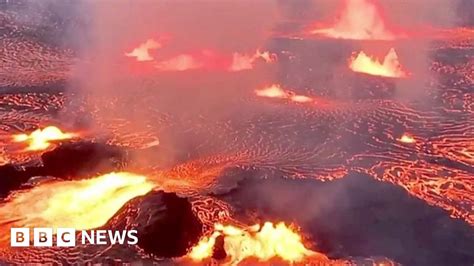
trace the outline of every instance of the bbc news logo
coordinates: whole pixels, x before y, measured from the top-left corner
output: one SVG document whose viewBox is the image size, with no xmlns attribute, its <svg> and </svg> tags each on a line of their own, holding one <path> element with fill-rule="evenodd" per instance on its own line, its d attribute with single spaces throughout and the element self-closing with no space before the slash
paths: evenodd
<svg viewBox="0 0 474 266">
<path fill-rule="evenodd" d="M 126 244 L 131 245 L 135 245 L 138 243 L 137 230 L 79 230 L 80 237 L 77 237 L 77 233 L 75 229 L 71 228 L 57 228 L 55 234 L 53 228 L 33 228 L 33 231 L 28 228 L 11 228 L 10 235 L 10 243 L 11 247 L 26 247 L 31 246 L 31 239 L 32 241 L 32 246 L 39 247 L 50 247 L 54 246 L 61 247 L 71 247 L 75 246 L 78 239 L 81 244 L 98 245 L 103 245 L 118 244 L 122 245 Z"/>
</svg>

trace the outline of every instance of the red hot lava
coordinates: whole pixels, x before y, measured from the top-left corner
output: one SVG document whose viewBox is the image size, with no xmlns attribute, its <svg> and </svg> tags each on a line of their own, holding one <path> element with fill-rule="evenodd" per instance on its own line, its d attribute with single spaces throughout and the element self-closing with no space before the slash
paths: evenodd
<svg viewBox="0 0 474 266">
<path fill-rule="evenodd" d="M 310 257 L 317 259 L 319 263 L 328 263 L 328 258 L 324 255 L 306 248 L 303 243 L 301 236 L 291 228 L 283 223 L 274 224 L 270 222 L 265 222 L 262 226 L 258 224 L 247 228 L 242 228 L 230 225 L 215 224 L 214 231 L 211 236 L 203 238 L 196 246 L 194 246 L 188 255 L 193 261 L 201 261 L 211 257 L 217 237 L 222 236 L 224 240 L 224 247 L 226 254 L 231 258 L 227 265 L 237 265 L 242 261 L 249 258 L 255 258 L 259 261 L 268 261 L 273 258 L 278 257 L 285 261 L 290 263 L 301 262 Z"/>
<path fill-rule="evenodd" d="M 392 48 L 384 58 L 383 63 L 367 55 L 362 51 L 355 57 L 351 58 L 349 63 L 349 67 L 352 71 L 372 75 L 379 76 L 396 78 L 400 78 L 407 77 L 408 73 L 403 69 L 398 59 L 398 56 L 393 48 Z"/>
<path fill-rule="evenodd" d="M 315 28 L 310 31 L 311 34 L 316 34 L 331 38 L 361 40 L 392 40 L 406 36 L 404 34 L 396 31 L 388 25 L 386 18 L 385 18 L 381 9 L 374 0 L 345 0 L 344 4 L 340 11 L 338 16 L 334 24 L 330 26 L 326 26 Z"/>
<path fill-rule="evenodd" d="M 252 69 L 257 61 L 260 60 L 266 63 L 271 63 L 275 61 L 276 60 L 276 56 L 267 51 L 262 52 L 258 49 L 255 54 L 251 55 L 242 54 L 238 53 L 234 53 L 233 56 L 231 66 L 229 67 L 229 71 L 239 71 Z"/>
<path fill-rule="evenodd" d="M 78 134 L 76 133 L 63 132 L 58 128 L 54 126 L 49 126 L 42 129 L 38 129 L 29 134 L 21 134 L 13 135 L 13 142 L 24 143 L 28 145 L 25 149 L 25 151 L 37 151 L 49 149 L 54 141 L 58 141 L 72 139 L 78 137 Z"/>
<path fill-rule="evenodd" d="M 411 135 L 404 133 L 406 134 L 404 134 L 397 140 L 403 143 L 411 144 L 416 142 L 415 138 Z"/>
<path fill-rule="evenodd" d="M 150 50 L 155 49 L 161 48 L 162 46 L 160 43 L 153 39 L 148 39 L 148 40 L 141 44 L 130 52 L 124 54 L 128 57 L 135 57 L 137 61 L 150 61 L 154 60 L 153 56 L 149 53 Z"/>
<path fill-rule="evenodd" d="M 52 181 L 32 188 L 14 192 L 0 205 L 0 227 L 3 232 L 9 231 L 10 227 L 49 227 L 54 228 L 63 227 L 74 228 L 78 230 L 96 228 L 105 224 L 126 202 L 135 197 L 146 194 L 154 188 L 155 184 L 146 176 L 125 172 L 114 172 L 103 175 L 78 181 Z M 0 237 L 0 246 L 5 245 L 8 241 L 6 234 Z"/>
<path fill-rule="evenodd" d="M 314 99 L 308 96 L 296 94 L 293 91 L 285 90 L 278 84 L 274 84 L 270 86 L 267 86 L 261 89 L 255 90 L 255 94 L 260 97 L 275 98 L 283 99 L 287 99 L 293 102 L 302 103 L 307 103 L 312 102 L 315 100 Z"/>
</svg>

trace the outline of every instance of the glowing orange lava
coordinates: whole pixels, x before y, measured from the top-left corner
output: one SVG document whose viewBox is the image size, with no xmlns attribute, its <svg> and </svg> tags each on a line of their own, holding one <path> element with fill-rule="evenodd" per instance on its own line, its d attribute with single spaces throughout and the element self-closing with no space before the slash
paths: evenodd
<svg viewBox="0 0 474 266">
<path fill-rule="evenodd" d="M 154 188 L 154 184 L 147 179 L 147 177 L 125 172 L 115 172 L 88 179 L 73 181 L 56 181 L 40 184 L 30 189 L 14 192 L 0 206 L 0 227 L 4 233 L 10 229 L 1 227 L 57 227 L 74 228 L 78 230 L 96 228 L 105 224 L 126 202 L 135 197 L 146 194 Z"/>
<path fill-rule="evenodd" d="M 313 100 L 312 98 L 304 95 L 291 95 L 290 98 L 290 100 L 295 102 L 302 103 L 312 102 Z"/>
<path fill-rule="evenodd" d="M 65 140 L 74 138 L 78 136 L 78 134 L 72 133 L 64 133 L 58 128 L 54 126 L 49 126 L 43 129 L 38 129 L 34 131 L 30 134 L 18 134 L 13 136 L 13 142 L 24 142 L 28 144 L 28 147 L 24 150 L 31 151 L 35 151 L 44 150 L 50 147 L 53 141 Z"/>
<path fill-rule="evenodd" d="M 217 237 L 223 236 L 224 240 L 224 249 L 227 255 L 230 259 L 229 264 L 235 265 L 248 258 L 255 258 L 261 261 L 267 261 L 273 258 L 280 258 L 288 262 L 300 262 L 309 257 L 316 258 L 316 257 L 322 261 L 326 261 L 329 259 L 324 255 L 308 249 L 303 245 L 301 236 L 283 223 L 274 224 L 270 222 L 265 222 L 262 227 L 258 224 L 247 228 L 241 228 L 230 225 L 215 224 L 214 231 L 210 237 L 203 238 L 190 252 L 188 256 L 195 261 L 201 261 L 212 256 L 213 250 Z"/>
<path fill-rule="evenodd" d="M 303 95 L 299 95 L 291 91 L 285 90 L 279 85 L 278 84 L 274 84 L 254 91 L 257 96 L 263 97 L 274 98 L 287 99 L 294 102 L 301 103 L 305 103 L 312 102 L 315 100 L 314 99 L 308 96 Z"/>
<path fill-rule="evenodd" d="M 397 139 L 401 142 L 411 144 L 411 143 L 415 143 L 416 141 L 412 136 L 407 134 L 403 134 L 400 138 L 401 139 Z"/>
<path fill-rule="evenodd" d="M 287 92 L 286 92 L 282 89 L 280 85 L 276 84 L 274 84 L 267 87 L 261 89 L 255 90 L 256 95 L 261 97 L 278 98 L 287 98 L 288 96 Z"/>
<path fill-rule="evenodd" d="M 277 57 L 276 55 L 271 53 L 268 51 L 263 51 L 257 50 L 254 56 L 255 59 L 257 59 L 259 58 L 263 60 L 267 63 L 270 63 L 276 61 Z"/>
<path fill-rule="evenodd" d="M 152 39 L 148 39 L 147 41 L 141 44 L 136 48 L 134 48 L 131 52 L 127 53 L 125 53 L 126 56 L 131 57 L 135 57 L 137 61 L 152 61 L 154 58 L 150 55 L 149 50 L 153 49 L 157 49 L 161 47 L 160 43 Z"/>
<path fill-rule="evenodd" d="M 327 27 L 314 29 L 309 33 L 318 34 L 332 38 L 361 40 L 393 40 L 404 36 L 404 34 L 398 33 L 388 27 L 385 19 L 379 6 L 373 0 L 345 0 L 345 3 L 334 25 Z"/>
<path fill-rule="evenodd" d="M 360 52 L 355 58 L 351 58 L 349 63 L 349 67 L 352 71 L 362 73 L 378 76 L 400 78 L 407 77 L 408 73 L 404 71 L 398 59 L 398 57 L 394 49 L 392 48 L 385 57 L 382 63 L 376 59 L 370 57 L 363 52 Z"/>
<path fill-rule="evenodd" d="M 267 51 L 262 52 L 258 49 L 255 54 L 250 56 L 251 55 L 247 55 L 238 53 L 234 53 L 233 56 L 231 66 L 229 67 L 229 71 L 239 71 L 251 69 L 253 68 L 256 61 L 258 60 L 262 60 L 267 63 L 271 63 L 275 61 L 276 60 L 276 56 Z"/>
</svg>

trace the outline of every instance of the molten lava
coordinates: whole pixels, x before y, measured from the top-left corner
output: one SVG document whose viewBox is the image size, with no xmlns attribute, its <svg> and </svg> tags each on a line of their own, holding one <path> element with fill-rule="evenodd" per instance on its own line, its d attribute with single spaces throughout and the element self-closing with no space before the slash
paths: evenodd
<svg viewBox="0 0 474 266">
<path fill-rule="evenodd" d="M 314 99 L 308 96 L 303 95 L 299 95 L 291 91 L 285 90 L 279 85 L 277 84 L 273 84 L 273 85 L 265 87 L 261 89 L 255 90 L 255 94 L 258 96 L 263 97 L 274 98 L 287 99 L 294 102 L 301 103 L 305 103 L 312 102 L 315 100 Z"/>
<path fill-rule="evenodd" d="M 0 206 L 0 226 L 2 232 L 8 232 L 10 227 L 57 227 L 74 228 L 78 230 L 96 228 L 105 224 L 126 202 L 135 197 L 146 194 L 154 188 L 154 184 L 147 179 L 147 177 L 125 172 L 115 172 L 88 179 L 73 181 L 53 181 L 40 184 L 32 188 L 15 192 L 8 197 Z"/>
<path fill-rule="evenodd" d="M 311 34 L 319 34 L 327 37 L 343 39 L 364 40 L 393 40 L 404 36 L 404 34 L 398 33 L 389 28 L 379 6 L 372 0 L 345 0 L 345 3 L 334 25 L 324 28 L 319 28 L 311 30 Z"/>
<path fill-rule="evenodd" d="M 310 97 L 303 95 L 292 95 L 291 97 L 290 95 L 290 100 L 294 102 L 303 103 L 305 103 L 313 101 L 314 100 Z"/>
<path fill-rule="evenodd" d="M 401 139 L 397 139 L 401 142 L 411 144 L 416 142 L 416 141 L 412 136 L 407 134 L 403 134 L 400 138 Z"/>
<path fill-rule="evenodd" d="M 161 48 L 161 44 L 158 42 L 152 39 L 148 39 L 147 41 L 141 44 L 130 52 L 129 53 L 125 53 L 126 56 L 131 57 L 135 57 L 137 61 L 151 61 L 154 59 L 150 54 L 148 50 Z"/>
<path fill-rule="evenodd" d="M 258 49 L 255 54 L 251 56 L 243 54 L 238 53 L 234 53 L 233 56 L 231 66 L 229 67 L 229 71 L 240 71 L 245 70 L 252 69 L 257 61 L 258 60 L 262 60 L 266 63 L 271 63 L 275 61 L 276 60 L 276 56 L 267 51 L 262 52 Z"/>
<path fill-rule="evenodd" d="M 351 58 L 349 63 L 349 67 L 352 71 L 361 73 L 365 73 L 370 75 L 399 78 L 408 77 L 408 72 L 404 71 L 398 59 L 398 57 L 393 47 L 384 58 L 383 62 L 378 61 L 378 60 L 370 57 L 361 51 L 356 57 Z"/>
<path fill-rule="evenodd" d="M 58 128 L 54 126 L 49 126 L 43 129 L 38 129 L 34 131 L 30 134 L 18 134 L 13 136 L 13 142 L 23 142 L 28 144 L 28 147 L 24 150 L 31 151 L 35 151 L 44 150 L 50 147 L 52 144 L 51 142 L 55 141 L 71 139 L 77 137 L 78 135 L 74 133 L 64 133 Z"/>
<path fill-rule="evenodd" d="M 261 97 L 278 98 L 283 98 L 283 99 L 288 97 L 288 93 L 283 90 L 280 85 L 276 84 L 273 84 L 273 85 L 263 88 L 264 89 L 255 90 L 256 95 Z"/>
<path fill-rule="evenodd" d="M 212 257 L 213 250 L 217 237 L 222 236 L 224 239 L 224 249 L 227 255 L 230 259 L 229 264 L 235 265 L 247 258 L 255 258 L 261 261 L 267 261 L 273 258 L 279 258 L 289 262 L 300 262 L 309 257 L 315 258 L 316 256 L 319 260 L 328 261 L 327 257 L 319 253 L 309 250 L 303 245 L 301 236 L 283 223 L 274 224 L 270 222 L 265 222 L 262 227 L 258 224 L 247 228 L 241 228 L 230 225 L 215 224 L 214 232 L 210 236 L 203 239 L 194 247 L 188 255 L 192 260 L 199 261 Z"/>
</svg>

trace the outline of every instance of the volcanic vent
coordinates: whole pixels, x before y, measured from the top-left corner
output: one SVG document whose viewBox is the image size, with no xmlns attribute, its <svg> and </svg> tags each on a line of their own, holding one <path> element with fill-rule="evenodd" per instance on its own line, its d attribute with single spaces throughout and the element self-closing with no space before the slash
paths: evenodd
<svg viewBox="0 0 474 266">
<path fill-rule="evenodd" d="M 134 200 L 127 205 L 114 217 L 107 224 L 115 229 L 128 229 L 134 225 L 140 225 L 137 227 L 133 226 L 138 230 L 138 246 L 143 249 L 146 253 L 151 254 L 159 258 L 164 258 L 181 257 L 187 254 L 191 247 L 197 243 L 203 232 L 203 224 L 196 216 L 192 210 L 191 203 L 187 199 L 176 196 L 176 194 L 159 191 L 160 192 L 152 192 Z"/>
</svg>

